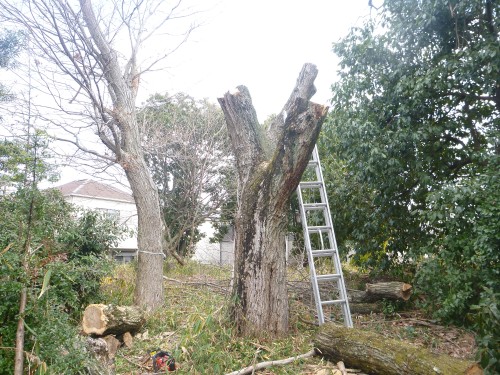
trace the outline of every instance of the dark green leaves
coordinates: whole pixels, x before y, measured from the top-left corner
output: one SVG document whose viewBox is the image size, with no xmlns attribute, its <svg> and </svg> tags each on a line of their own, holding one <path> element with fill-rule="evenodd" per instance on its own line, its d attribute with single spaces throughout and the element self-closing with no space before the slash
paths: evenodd
<svg viewBox="0 0 500 375">
<path fill-rule="evenodd" d="M 385 0 L 381 16 L 350 32 L 348 36 L 333 47 L 340 60 L 339 81 L 332 86 L 332 111 L 329 121 L 324 126 L 320 145 L 323 153 L 331 158 L 327 179 L 334 181 L 331 198 L 331 205 L 339 241 L 357 252 L 353 258 L 361 265 L 376 271 L 389 268 L 410 271 L 416 275 L 417 286 L 435 315 L 445 320 L 468 324 L 466 317 L 472 305 L 484 299 L 482 287 L 491 283 L 499 290 L 500 241 L 498 165 L 500 118 L 500 22 L 498 2 L 453 0 L 419 1 Z"/>
</svg>

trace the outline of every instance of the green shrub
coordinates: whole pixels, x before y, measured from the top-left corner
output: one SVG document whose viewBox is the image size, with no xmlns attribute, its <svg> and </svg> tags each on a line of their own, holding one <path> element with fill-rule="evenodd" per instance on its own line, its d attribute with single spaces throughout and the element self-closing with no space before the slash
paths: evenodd
<svg viewBox="0 0 500 375">
<path fill-rule="evenodd" d="M 500 289 L 498 285 L 494 288 L 493 284 L 489 287 L 484 288 L 479 304 L 473 306 L 472 309 L 475 314 L 473 317 L 475 330 L 478 334 L 477 338 L 478 352 L 478 359 L 485 372 L 485 375 L 500 374 Z"/>
<path fill-rule="evenodd" d="M 18 320 L 21 290 L 26 287 L 27 293 L 26 309 L 24 314 L 25 332 L 25 352 L 47 366 L 49 373 L 72 374 L 102 374 L 79 336 L 77 328 L 83 309 L 87 304 L 100 301 L 100 284 L 103 277 L 110 273 L 112 262 L 103 255 L 108 251 L 107 246 L 93 247 L 94 251 L 87 251 L 89 247 L 107 237 L 109 246 L 116 238 L 116 232 L 109 231 L 100 218 L 92 221 L 93 225 L 80 225 L 87 217 L 97 218 L 91 214 L 77 217 L 73 208 L 64 201 L 61 195 L 54 191 L 40 191 L 36 189 L 20 189 L 14 194 L 0 197 L 0 211 L 4 213 L 0 219 L 0 322 L 0 373 L 9 373 L 13 370 L 15 339 Z M 80 234 L 86 239 L 78 241 L 70 241 L 81 228 L 87 228 Z M 104 233 L 106 237 L 92 235 L 96 233 Z"/>
</svg>

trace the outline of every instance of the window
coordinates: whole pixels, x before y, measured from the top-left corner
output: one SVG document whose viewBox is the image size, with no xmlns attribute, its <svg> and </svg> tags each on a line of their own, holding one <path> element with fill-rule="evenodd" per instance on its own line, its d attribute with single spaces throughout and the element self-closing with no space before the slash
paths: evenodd
<svg viewBox="0 0 500 375">
<path fill-rule="evenodd" d="M 110 209 L 100 208 L 96 210 L 102 213 L 103 213 L 106 218 L 115 221 L 119 221 L 120 217 L 120 211 L 115 209 Z"/>
</svg>

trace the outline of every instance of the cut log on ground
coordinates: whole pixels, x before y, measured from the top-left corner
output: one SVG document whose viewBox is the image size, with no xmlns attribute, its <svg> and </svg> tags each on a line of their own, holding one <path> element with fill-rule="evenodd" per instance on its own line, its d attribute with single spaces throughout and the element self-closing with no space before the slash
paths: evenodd
<svg viewBox="0 0 500 375">
<path fill-rule="evenodd" d="M 368 302 L 380 300 L 384 298 L 394 300 L 402 300 L 406 301 L 410 298 L 412 291 L 412 286 L 409 284 L 401 282 L 379 282 L 381 283 L 370 284 L 366 284 L 367 303 Z"/>
<path fill-rule="evenodd" d="M 119 335 L 128 332 L 135 333 L 141 328 L 145 321 L 143 312 L 138 306 L 120 306 L 97 304 L 91 304 L 85 309 L 83 317 L 82 328 L 84 333 L 90 335 L 103 336 L 111 334 Z"/>
<path fill-rule="evenodd" d="M 401 282 L 379 282 L 381 283 L 366 284 L 366 290 L 364 291 L 348 289 L 348 298 L 350 303 L 371 303 L 383 300 L 383 299 L 407 301 L 411 297 L 412 291 L 412 286 L 409 284 Z"/>
<path fill-rule="evenodd" d="M 330 323 L 321 326 L 314 340 L 314 345 L 325 358 L 336 362 L 342 360 L 347 366 L 361 369 L 364 372 L 376 375 L 434 375 L 438 374 L 447 375 L 479 375 L 483 373 L 477 364 L 444 355 L 437 355 L 423 348 L 419 348 L 402 341 L 387 338 L 373 332 L 339 326 Z"/>
</svg>

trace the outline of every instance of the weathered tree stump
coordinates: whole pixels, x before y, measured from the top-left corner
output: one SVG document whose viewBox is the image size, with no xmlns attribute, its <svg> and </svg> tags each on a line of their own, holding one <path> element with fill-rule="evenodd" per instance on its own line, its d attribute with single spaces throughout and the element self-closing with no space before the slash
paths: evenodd
<svg viewBox="0 0 500 375">
<path fill-rule="evenodd" d="M 145 321 L 143 312 L 138 306 L 120 306 L 97 304 L 91 304 L 85 309 L 83 317 L 82 326 L 83 332 L 89 335 L 105 336 L 110 334 L 119 335 L 128 332 L 135 333 L 141 328 Z"/>
<path fill-rule="evenodd" d="M 87 337 L 86 343 L 88 348 L 98 361 L 98 368 L 88 371 L 83 372 L 85 373 L 94 374 L 111 375 L 115 373 L 115 355 L 119 345 L 119 341 L 112 336 L 108 336 L 105 338 L 97 338 Z M 113 342 L 113 339 L 116 340 L 117 344 Z"/>
<path fill-rule="evenodd" d="M 242 335 L 285 334 L 288 330 L 289 311 L 286 278 L 285 239 L 290 198 L 295 191 L 308 164 L 323 122 L 328 113 L 328 107 L 309 101 L 315 92 L 314 81 L 318 72 L 314 64 L 305 64 L 299 74 L 296 85 L 282 111 L 270 121 L 269 126 L 260 125 L 248 88 L 242 86 L 218 99 L 224 114 L 238 172 L 237 211 L 235 216 L 234 267 L 233 296 L 229 311 L 238 331 Z"/>
<path fill-rule="evenodd" d="M 434 375 L 438 374 L 449 375 L 479 375 L 483 373 L 477 364 L 444 355 L 437 355 L 425 349 L 397 340 L 385 338 L 381 335 L 372 332 L 330 324 L 324 324 L 320 329 L 314 340 L 314 344 L 321 354 L 331 360 L 336 361 L 342 360 L 347 366 L 360 369 L 364 372 L 376 375 Z"/>
</svg>

